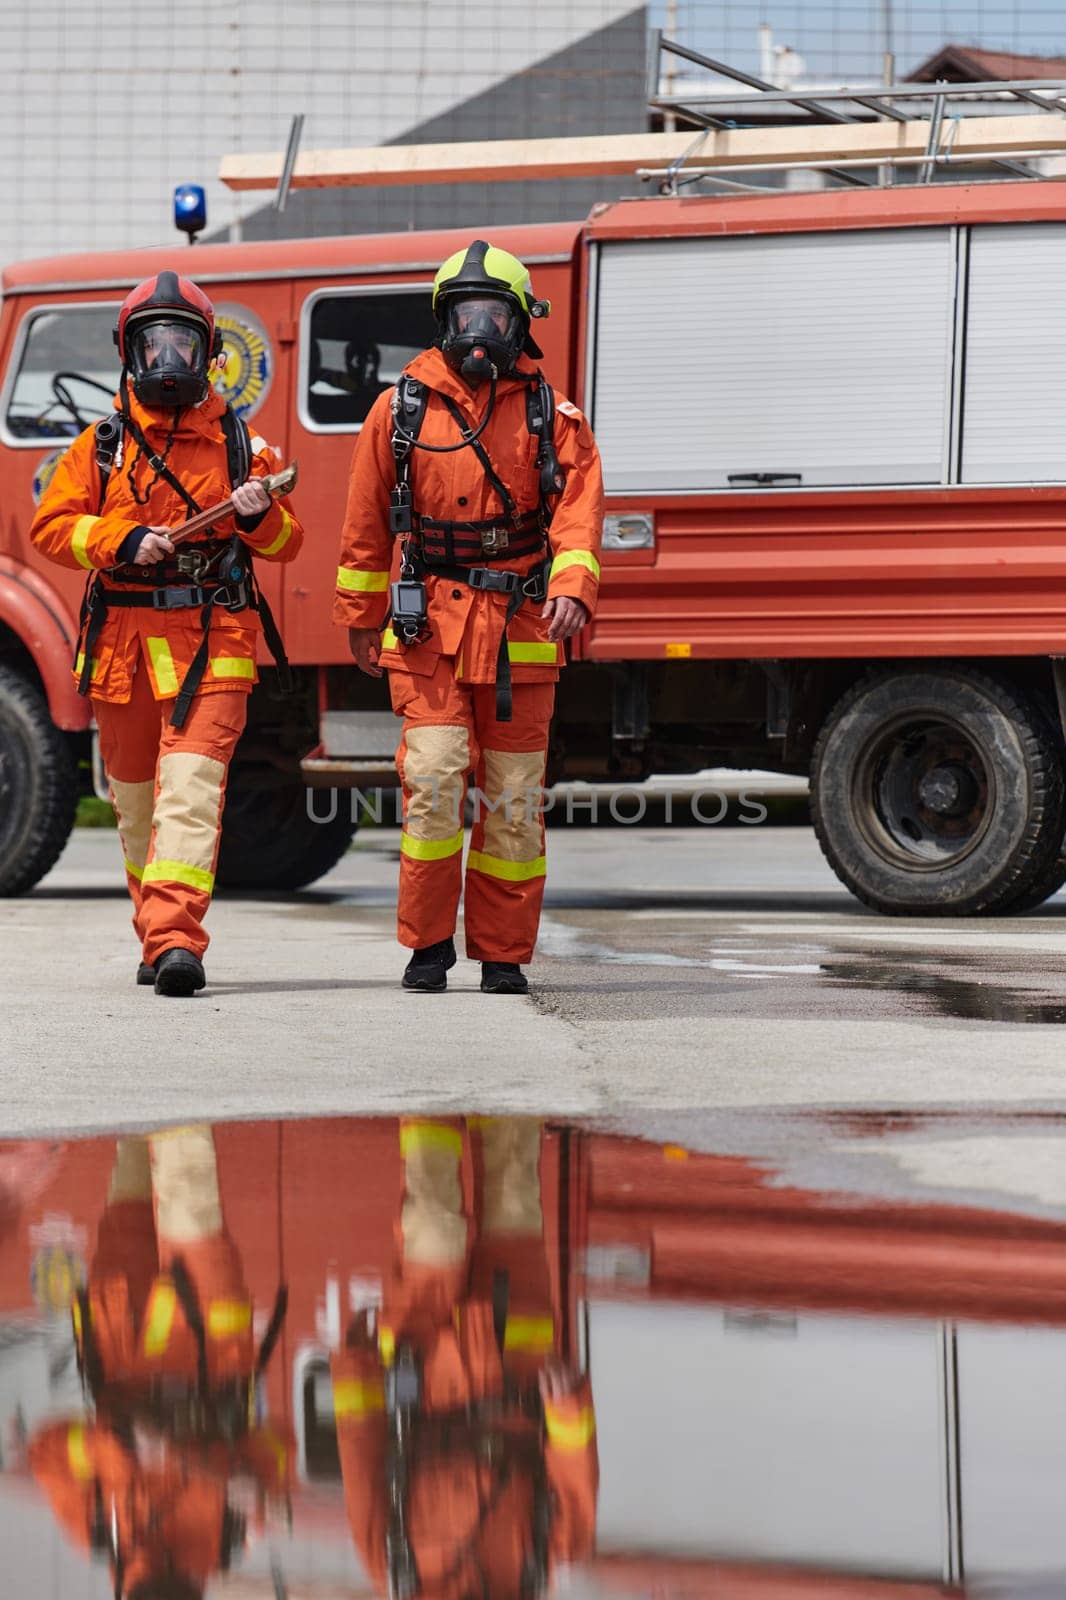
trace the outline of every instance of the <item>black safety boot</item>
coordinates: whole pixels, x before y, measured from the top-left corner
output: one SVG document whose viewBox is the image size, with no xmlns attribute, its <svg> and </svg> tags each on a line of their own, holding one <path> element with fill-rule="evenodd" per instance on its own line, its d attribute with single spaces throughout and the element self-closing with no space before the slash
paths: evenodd
<svg viewBox="0 0 1066 1600">
<path fill-rule="evenodd" d="M 426 992 L 443 992 L 447 986 L 447 971 L 457 962 L 453 937 L 415 951 L 404 972 L 402 985 L 405 989 Z"/>
<path fill-rule="evenodd" d="M 163 953 L 156 965 L 155 984 L 155 994 L 186 997 L 203 988 L 206 981 L 203 965 L 193 953 L 180 947 L 175 947 Z"/>
<path fill-rule="evenodd" d="M 142 960 L 138 967 L 135 981 L 138 986 L 154 986 L 156 977 L 156 968 Z"/>
<path fill-rule="evenodd" d="M 515 963 L 497 962 L 482 962 L 481 991 L 485 993 L 504 994 L 528 994 L 528 982 L 519 965 Z"/>
</svg>

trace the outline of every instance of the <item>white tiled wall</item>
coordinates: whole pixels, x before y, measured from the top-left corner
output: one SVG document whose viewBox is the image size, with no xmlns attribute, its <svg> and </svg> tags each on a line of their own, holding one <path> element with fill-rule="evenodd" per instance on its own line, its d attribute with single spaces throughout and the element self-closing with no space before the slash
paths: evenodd
<svg viewBox="0 0 1066 1600">
<path fill-rule="evenodd" d="M 281 149 L 294 112 L 305 112 L 304 148 L 380 144 L 632 11 L 631 0 L 190 0 L 0 0 L 0 262 L 84 249 L 144 246 L 172 239 L 171 191 L 178 182 L 203 182 L 209 189 L 209 228 L 216 229 L 264 203 L 257 194 L 232 195 L 213 178 L 224 152 Z M 501 125 L 500 138 L 521 130 Z"/>
</svg>

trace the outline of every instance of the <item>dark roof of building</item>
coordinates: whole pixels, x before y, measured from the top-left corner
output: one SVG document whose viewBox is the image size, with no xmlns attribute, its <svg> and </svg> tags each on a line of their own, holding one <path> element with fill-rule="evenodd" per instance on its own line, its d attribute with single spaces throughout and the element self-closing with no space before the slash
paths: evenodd
<svg viewBox="0 0 1066 1600">
<path fill-rule="evenodd" d="M 939 80 L 954 82 L 980 82 L 1041 79 L 1066 79 L 1066 57 L 1032 56 L 986 50 L 975 46 L 948 44 L 914 70 L 907 81 L 914 82 L 933 82 Z"/>
</svg>

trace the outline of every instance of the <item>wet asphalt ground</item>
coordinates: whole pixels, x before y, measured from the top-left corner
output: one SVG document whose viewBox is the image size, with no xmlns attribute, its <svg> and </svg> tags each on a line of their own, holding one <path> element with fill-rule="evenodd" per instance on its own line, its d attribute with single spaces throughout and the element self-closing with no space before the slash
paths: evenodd
<svg viewBox="0 0 1066 1600">
<path fill-rule="evenodd" d="M 164 1000 L 132 983 L 137 958 L 113 832 L 78 831 L 50 878 L 24 899 L 0 902 L 0 1044 L 9 1130 L 51 1130 L 195 1115 L 236 1116 L 479 1106 L 607 1118 L 869 1114 L 1034 1115 L 1066 1109 L 1066 895 L 1025 918 L 978 921 L 882 919 L 868 913 L 836 882 L 807 827 L 562 827 L 550 829 L 545 915 L 530 1000 L 481 996 L 476 966 L 460 959 L 446 996 L 411 996 L 398 988 L 405 957 L 393 941 L 399 834 L 394 828 L 367 829 L 331 875 L 298 895 L 219 897 L 210 913 L 209 987 L 192 1001 Z"/>
</svg>

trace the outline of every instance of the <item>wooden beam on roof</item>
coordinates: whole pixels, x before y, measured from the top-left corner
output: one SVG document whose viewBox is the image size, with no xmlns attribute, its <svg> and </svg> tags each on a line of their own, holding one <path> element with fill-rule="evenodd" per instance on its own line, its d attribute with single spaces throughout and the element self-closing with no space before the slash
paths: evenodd
<svg viewBox="0 0 1066 1600">
<path fill-rule="evenodd" d="M 929 121 L 823 124 L 709 131 L 701 141 L 690 129 L 680 133 L 632 134 L 421 145 L 397 145 L 305 151 L 298 156 L 292 178 L 292 188 L 363 187 L 623 175 L 647 168 L 661 169 L 676 161 L 698 168 L 802 163 L 819 164 L 922 155 L 928 143 Z M 952 124 L 951 153 L 1008 155 L 1014 152 L 1066 153 L 1066 116 L 1033 112 L 1029 114 L 963 118 Z M 262 154 L 231 154 L 222 158 L 219 176 L 233 190 L 269 190 L 277 187 L 284 157 L 281 151 Z"/>
</svg>

